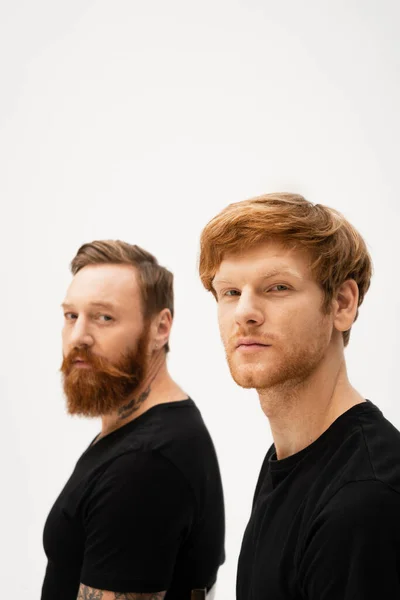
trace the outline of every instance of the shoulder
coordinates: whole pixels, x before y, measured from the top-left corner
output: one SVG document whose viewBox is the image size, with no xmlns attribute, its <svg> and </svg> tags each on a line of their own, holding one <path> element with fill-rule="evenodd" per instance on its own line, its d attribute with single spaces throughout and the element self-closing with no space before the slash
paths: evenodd
<svg viewBox="0 0 400 600">
<path fill-rule="evenodd" d="M 389 597 L 399 597 L 400 590 L 398 568 L 400 541 L 399 519 L 400 497 L 397 492 L 377 479 L 354 481 L 343 485 L 317 515 L 308 532 L 297 566 L 298 581 L 305 597 L 314 600 L 334 600 L 341 598 L 367 599 Z"/>
<path fill-rule="evenodd" d="M 372 473 L 376 479 L 386 484 L 393 489 L 400 493 L 400 433 L 393 424 L 386 419 L 378 409 L 371 415 L 367 414 L 359 418 L 366 452 Z"/>
<path fill-rule="evenodd" d="M 153 450 L 128 450 L 114 458 L 108 465 L 98 483 L 109 484 L 115 489 L 127 488 L 133 485 L 137 487 L 138 482 L 151 484 L 152 487 L 167 483 L 174 485 L 185 486 L 185 479 L 173 462 L 166 457 L 161 451 Z"/>
<path fill-rule="evenodd" d="M 190 489 L 185 479 L 174 465 L 167 459 L 157 452 L 128 452 L 114 459 L 98 479 L 87 500 L 84 512 L 84 519 L 87 526 L 98 526 L 103 529 L 106 523 L 113 524 L 114 529 L 126 527 L 126 523 L 130 523 L 132 527 L 137 529 L 138 525 L 137 519 L 143 519 L 145 515 L 158 515 L 158 520 L 169 519 L 173 524 L 177 521 L 186 523 L 192 520 L 195 512 L 195 503 Z"/>
<path fill-rule="evenodd" d="M 400 529 L 398 522 L 398 516 L 400 509 L 400 495 L 397 491 L 378 479 L 366 479 L 368 480 L 351 481 L 341 487 L 320 511 L 314 520 L 311 535 L 320 530 L 330 533 L 333 538 L 338 534 L 342 539 L 348 536 L 353 536 L 357 533 L 361 537 L 366 537 L 374 531 L 378 533 L 381 527 L 390 526 L 392 534 L 399 535 Z"/>
<path fill-rule="evenodd" d="M 375 478 L 371 478 L 363 480 L 356 480 L 348 482 L 338 489 L 334 495 L 327 503 L 321 512 L 331 516 L 345 515 L 354 516 L 354 513 L 361 513 L 365 516 L 376 511 L 381 508 L 391 509 L 400 506 L 400 493 L 385 482 Z"/>
<path fill-rule="evenodd" d="M 210 436 L 201 414 L 194 401 L 190 399 L 158 404 L 142 415 L 142 421 L 122 440 L 121 449 L 161 450 L 171 447 L 181 448 L 185 446 L 195 448 Z"/>
<path fill-rule="evenodd" d="M 87 516 L 92 515 L 94 510 L 101 509 L 111 513 L 114 509 L 120 512 L 124 506 L 129 513 L 135 507 L 141 510 L 151 506 L 159 507 L 160 503 L 169 508 L 175 504 L 186 513 L 194 511 L 195 504 L 191 490 L 185 478 L 172 462 L 157 451 L 129 451 L 114 458 L 98 478 L 88 495 L 86 504 L 88 511 L 86 511 Z"/>
</svg>

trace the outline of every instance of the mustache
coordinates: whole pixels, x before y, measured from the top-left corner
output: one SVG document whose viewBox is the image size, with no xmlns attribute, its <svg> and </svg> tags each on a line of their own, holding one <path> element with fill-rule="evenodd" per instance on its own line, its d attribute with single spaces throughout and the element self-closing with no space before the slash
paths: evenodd
<svg viewBox="0 0 400 600">
<path fill-rule="evenodd" d="M 237 346 L 239 339 L 244 338 L 254 338 L 258 343 L 268 345 L 272 342 L 276 340 L 276 336 L 271 334 L 262 333 L 255 330 L 250 329 L 246 330 L 244 329 L 240 329 L 228 338 L 228 347 L 233 348 Z"/>
<path fill-rule="evenodd" d="M 135 376 L 112 363 L 103 357 L 93 354 L 89 348 L 75 348 L 70 351 L 68 355 L 63 357 L 63 361 L 60 370 L 64 375 L 68 376 L 72 370 L 75 362 L 79 359 L 87 363 L 96 371 L 100 373 L 104 373 L 112 377 L 135 381 L 136 377 Z"/>
</svg>

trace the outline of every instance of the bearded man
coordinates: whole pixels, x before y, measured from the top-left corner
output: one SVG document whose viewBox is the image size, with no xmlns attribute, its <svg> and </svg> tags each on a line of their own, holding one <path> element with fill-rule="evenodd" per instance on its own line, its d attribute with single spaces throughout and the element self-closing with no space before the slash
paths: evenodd
<svg viewBox="0 0 400 600">
<path fill-rule="evenodd" d="M 222 487 L 217 458 L 210 435 L 194 402 L 169 375 L 166 360 L 173 315 L 173 275 L 149 253 L 137 246 L 118 241 L 95 241 L 81 247 L 71 264 L 73 279 L 62 306 L 64 311 L 62 376 L 68 412 L 73 415 L 101 418 L 101 431 L 80 457 L 72 474 L 50 512 L 44 528 L 44 546 L 48 561 L 42 592 L 42 600 L 189 600 L 193 589 L 215 590 L 218 567 L 224 562 L 224 509 Z"/>
<path fill-rule="evenodd" d="M 243 539 L 237 574 L 237 600 L 373 600 L 400 597 L 400 433 L 383 415 L 379 408 L 360 394 L 349 382 L 344 354 L 358 310 L 370 285 L 371 261 L 364 239 L 339 212 L 319 204 L 315 205 L 296 194 L 268 194 L 230 205 L 208 223 L 201 236 L 200 276 L 204 285 L 217 299 L 219 327 L 232 377 L 240 386 L 257 390 L 262 409 L 269 421 L 274 442 L 267 452 L 256 487 L 251 515 Z"/>
</svg>

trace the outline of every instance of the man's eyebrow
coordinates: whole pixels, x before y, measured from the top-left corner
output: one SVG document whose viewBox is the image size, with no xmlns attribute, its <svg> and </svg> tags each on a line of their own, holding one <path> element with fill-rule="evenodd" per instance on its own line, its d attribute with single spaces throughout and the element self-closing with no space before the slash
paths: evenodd
<svg viewBox="0 0 400 600">
<path fill-rule="evenodd" d="M 95 308 L 101 308 L 107 310 L 115 310 L 116 306 L 110 303 L 106 302 L 93 302 L 89 303 L 89 306 Z M 64 302 L 60 306 L 64 309 L 72 309 L 74 308 L 74 304 L 72 303 Z"/>
<path fill-rule="evenodd" d="M 60 304 L 61 308 L 65 309 L 72 308 L 73 306 L 72 304 L 65 302 L 64 301 L 61 305 Z"/>
<path fill-rule="evenodd" d="M 301 277 L 300 276 L 298 272 L 292 269 L 288 268 L 275 268 L 277 269 L 273 269 L 260 277 L 264 279 L 282 275 L 288 275 L 293 276 L 297 278 Z"/>
<path fill-rule="evenodd" d="M 269 271 L 259 277 L 258 279 L 262 280 L 277 276 L 284 275 L 289 275 L 298 278 L 300 277 L 299 273 L 289 268 L 277 268 Z M 232 283 L 232 280 L 223 278 L 219 278 L 215 277 L 212 282 L 213 285 L 223 283 L 228 283 L 228 284 Z"/>
<path fill-rule="evenodd" d="M 227 279 L 223 279 L 215 278 L 212 280 L 212 284 L 227 283 L 231 283 L 231 281 Z"/>
</svg>

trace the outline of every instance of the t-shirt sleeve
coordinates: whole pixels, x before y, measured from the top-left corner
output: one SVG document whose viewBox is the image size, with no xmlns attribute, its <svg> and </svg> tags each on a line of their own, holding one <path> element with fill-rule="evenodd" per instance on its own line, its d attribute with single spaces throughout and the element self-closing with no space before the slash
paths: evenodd
<svg viewBox="0 0 400 600">
<path fill-rule="evenodd" d="M 194 512 L 194 499 L 187 483 L 180 471 L 167 459 L 157 452 L 129 452 L 114 460 L 97 483 L 84 510 L 84 522 L 86 543 L 81 578 L 81 583 L 94 588 L 119 592 L 154 592 L 167 590 L 170 584 L 178 551 L 190 528 Z"/>
<path fill-rule="evenodd" d="M 380 481 L 373 480 L 350 483 L 341 488 L 315 519 L 305 543 L 305 549 L 300 562 L 298 573 L 303 597 L 309 600 L 373 600 L 379 598 L 400 598 L 400 537 L 399 533 L 400 495 Z"/>
</svg>

